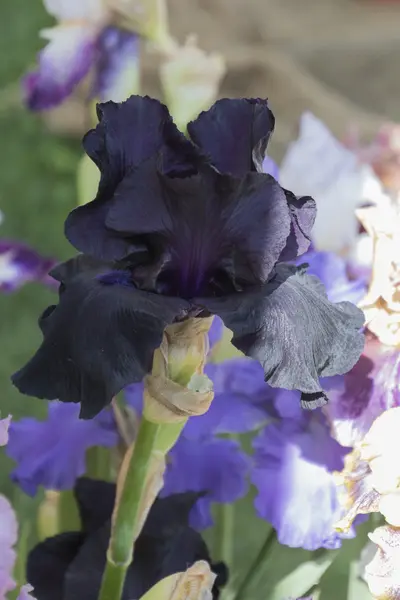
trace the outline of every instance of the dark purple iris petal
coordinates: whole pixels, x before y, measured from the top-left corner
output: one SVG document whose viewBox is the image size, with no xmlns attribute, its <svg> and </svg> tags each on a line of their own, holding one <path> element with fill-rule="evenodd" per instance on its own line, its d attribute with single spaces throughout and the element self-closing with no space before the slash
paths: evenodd
<svg viewBox="0 0 400 600">
<path fill-rule="evenodd" d="M 327 299 L 323 286 L 315 277 L 306 275 L 304 269 L 286 265 L 279 265 L 275 277 L 260 290 L 223 298 L 200 300 L 210 311 L 219 315 L 227 327 L 233 331 L 233 344 L 247 355 L 260 361 L 263 366 L 267 381 L 274 387 L 301 390 L 303 407 L 312 408 L 326 401 L 325 395 L 321 388 L 319 377 L 325 377 L 346 373 L 357 362 L 364 345 L 364 337 L 360 332 L 364 319 L 361 311 L 348 302 L 333 304 Z"/>
<path fill-rule="evenodd" d="M 258 99 L 223 99 L 218 101 L 207 111 L 201 113 L 197 119 L 188 125 L 188 132 L 192 139 L 210 159 L 214 166 L 222 173 L 229 173 L 239 177 L 248 172 L 256 170 L 261 171 L 267 145 L 274 128 L 275 120 L 266 100 Z"/>
<path fill-rule="evenodd" d="M 63 534 L 48 539 L 36 546 L 28 557 L 27 572 L 28 579 L 34 587 L 36 600 L 97 600 L 105 563 L 110 531 L 110 521 L 115 495 L 115 486 L 100 481 L 82 480 L 78 485 L 76 496 L 83 523 L 83 532 L 78 534 L 73 533 Z M 198 498 L 198 494 L 188 493 L 175 495 L 164 499 L 157 499 L 150 512 L 143 529 L 136 543 L 134 560 L 128 569 L 121 600 L 130 600 L 140 597 L 161 579 L 174 573 L 184 571 L 197 560 L 204 560 L 210 562 L 207 546 L 199 534 L 189 527 L 188 522 L 189 513 L 194 503 Z M 222 564 L 211 565 L 212 570 L 219 575 L 213 588 L 213 598 L 217 599 L 219 586 L 226 582 L 226 570 Z"/>
<path fill-rule="evenodd" d="M 70 213 L 65 225 L 66 236 L 77 249 L 91 255 L 107 260 L 119 259 L 132 252 L 132 245 L 130 240 L 110 234 L 104 223 L 109 206 L 113 201 L 114 191 L 128 172 L 150 157 L 158 154 L 161 167 L 164 172 L 171 173 L 193 171 L 193 161 L 197 153 L 193 146 L 175 126 L 165 106 L 156 100 L 147 97 L 131 96 L 127 101 L 118 104 L 111 102 L 99 104 L 97 109 L 99 120 L 98 126 L 86 134 L 83 141 L 84 149 L 100 170 L 101 178 L 98 193 L 95 200 L 84 206 L 79 207 Z M 140 202 L 147 202 L 147 198 L 143 197 Z"/>
<path fill-rule="evenodd" d="M 41 322 L 44 339 L 37 353 L 22 369 L 13 376 L 13 382 L 22 393 L 46 399 L 57 398 L 65 402 L 81 402 L 81 417 L 91 418 L 110 402 L 113 396 L 128 384 L 141 380 L 151 367 L 154 349 L 160 345 L 164 328 L 178 317 L 183 315 L 187 307 L 185 302 L 177 298 L 160 297 L 122 285 L 105 285 L 98 280 L 99 268 L 75 274 L 67 283 L 60 296 L 59 303 Z"/>
<path fill-rule="evenodd" d="M 166 271 L 167 293 L 191 297 L 201 293 L 209 293 L 208 284 L 224 272 L 238 285 L 267 280 L 286 242 L 290 226 L 290 216 L 284 191 L 271 176 L 259 173 L 249 173 L 240 180 L 229 176 L 220 174 L 210 167 L 204 167 L 194 176 L 182 178 L 171 178 L 160 174 L 151 159 L 123 180 L 115 194 L 115 201 L 109 210 L 105 221 L 107 228 L 122 235 L 135 234 L 158 234 L 159 245 L 163 254 L 160 258 L 159 271 Z M 216 286 L 222 282 L 214 281 Z"/>
<path fill-rule="evenodd" d="M 291 220 L 290 235 L 288 236 L 286 245 L 279 259 L 280 263 L 293 260 L 305 253 L 308 249 L 311 242 L 311 232 L 316 216 L 316 204 L 312 197 L 307 196 L 303 197 L 296 197 L 292 192 L 285 190 L 286 195 L 291 216 Z"/>
</svg>

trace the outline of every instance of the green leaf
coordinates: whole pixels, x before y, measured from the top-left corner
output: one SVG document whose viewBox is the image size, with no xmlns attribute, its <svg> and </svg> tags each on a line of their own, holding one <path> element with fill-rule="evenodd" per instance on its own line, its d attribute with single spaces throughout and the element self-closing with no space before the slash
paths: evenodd
<svg viewBox="0 0 400 600">
<path fill-rule="evenodd" d="M 281 600 L 288 597 L 299 597 L 307 593 L 313 586 L 317 584 L 323 575 L 329 568 L 338 554 L 338 550 L 322 550 L 313 553 L 313 557 L 299 565 L 275 585 L 271 593 L 264 596 L 270 600 Z M 281 561 L 285 562 L 283 551 L 291 551 L 280 546 Z"/>
<path fill-rule="evenodd" d="M 91 201 L 96 197 L 98 186 L 100 179 L 100 173 L 97 167 L 85 153 L 79 162 L 77 172 L 77 182 L 78 204 L 83 205 Z"/>
<path fill-rule="evenodd" d="M 338 555 L 337 559 L 329 570 L 321 580 L 320 584 L 321 592 L 320 600 L 371 600 L 371 596 L 366 585 L 358 576 L 358 562 L 361 552 L 368 540 L 368 532 L 376 527 L 370 519 L 369 521 L 357 527 L 357 535 L 354 539 L 344 541 Z"/>
</svg>

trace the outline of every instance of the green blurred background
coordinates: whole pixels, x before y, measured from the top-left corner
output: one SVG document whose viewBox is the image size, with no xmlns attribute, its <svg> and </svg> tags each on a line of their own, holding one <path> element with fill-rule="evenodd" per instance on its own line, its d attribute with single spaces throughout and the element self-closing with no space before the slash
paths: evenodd
<svg viewBox="0 0 400 600">
<path fill-rule="evenodd" d="M 75 174 L 81 151 L 79 136 L 63 136 L 50 132 L 43 118 L 28 112 L 19 106 L 18 89 L 20 77 L 34 61 L 36 54 L 43 44 L 38 35 L 40 29 L 53 23 L 38 0 L 6 0 L 2 0 L 0 11 L 0 207 L 5 219 L 0 226 L 0 237 L 18 239 L 30 244 L 44 255 L 64 259 L 73 254 L 63 235 L 63 223 L 67 214 L 76 204 Z M 223 95 L 269 95 L 279 120 L 274 152 L 280 156 L 289 139 L 293 136 L 295 124 L 302 110 L 309 108 L 325 119 L 335 132 L 344 130 L 352 116 L 360 118 L 361 130 L 369 134 L 382 115 L 393 118 L 400 117 L 399 101 L 394 102 L 393 95 L 399 90 L 389 85 L 386 92 L 375 96 L 372 106 L 362 89 L 366 82 L 366 66 L 350 69 L 348 59 L 354 56 L 354 51 L 346 53 L 346 69 L 341 73 L 333 68 L 325 78 L 344 97 L 328 110 L 323 100 L 303 95 L 299 104 L 289 81 L 280 79 L 274 66 L 260 71 L 260 51 L 265 51 L 266 60 L 271 43 L 280 51 L 284 48 L 288 56 L 298 55 L 303 64 L 310 63 L 315 75 L 321 69 L 307 32 L 301 35 L 300 27 L 291 27 L 286 17 L 294 11 L 293 23 L 308 23 L 326 52 L 320 58 L 329 65 L 329 39 L 333 40 L 335 31 L 327 26 L 326 43 L 312 20 L 318 12 L 309 13 L 313 3 L 308 0 L 283 3 L 265 0 L 265 22 L 278 24 L 271 34 L 260 30 L 260 20 L 253 15 L 252 27 L 246 22 L 237 24 L 237 19 L 245 19 L 258 2 L 234 2 L 240 9 L 230 35 L 221 36 L 214 22 L 229 14 L 231 4 L 221 0 L 212 21 L 205 17 L 199 26 L 209 32 L 199 40 L 206 49 L 213 50 L 216 45 L 227 57 L 229 70 L 223 88 Z M 46 403 L 22 396 L 10 384 L 10 375 L 30 357 L 40 341 L 37 319 L 42 310 L 54 300 L 55 294 L 37 284 L 29 284 L 14 295 L 0 295 L 0 403 L 1 417 L 11 413 L 17 420 L 24 415 L 45 415 Z M 343 552 L 325 577 L 321 597 L 325 600 L 343 600 L 349 591 L 349 598 L 360 600 L 369 598 L 365 585 L 350 577 L 360 550 L 365 543 L 368 526 L 360 529 L 358 539 L 345 543 Z M 257 519 L 248 500 L 237 504 L 236 549 L 236 568 L 239 577 L 268 532 L 267 524 Z M 281 548 L 276 550 L 254 597 L 266 599 L 274 597 L 264 594 L 282 573 L 289 573 L 308 553 Z M 30 499 L 15 490 L 8 479 L 11 463 L 1 451 L 0 456 L 0 492 L 9 495 L 15 503 L 21 522 L 29 520 L 39 499 Z M 188 34 L 200 22 L 196 17 L 191 20 L 190 10 L 178 12 L 179 0 L 170 0 L 178 20 L 172 22 L 172 27 Z M 266 19 L 267 4 L 282 11 L 282 18 Z M 387 65 L 383 60 L 384 67 L 367 70 L 373 79 L 382 74 Z M 248 64 L 240 58 L 242 48 L 244 57 L 250 45 L 254 52 Z M 333 22 L 328 10 L 325 20 L 320 20 L 320 27 Z M 368 14 L 369 22 L 376 24 L 376 15 Z M 362 59 L 363 40 L 356 56 Z M 315 0 L 314 6 L 319 9 L 324 2 Z M 346 6 L 352 4 L 347 0 L 336 4 Z M 355 69 L 359 76 L 359 86 L 354 78 Z M 240 45 L 235 43 L 235 35 L 241 37 Z M 343 18 L 342 25 L 348 24 L 348 18 Z M 326 82 L 321 82 L 322 94 Z M 202 3 L 194 2 L 197 9 Z"/>
</svg>

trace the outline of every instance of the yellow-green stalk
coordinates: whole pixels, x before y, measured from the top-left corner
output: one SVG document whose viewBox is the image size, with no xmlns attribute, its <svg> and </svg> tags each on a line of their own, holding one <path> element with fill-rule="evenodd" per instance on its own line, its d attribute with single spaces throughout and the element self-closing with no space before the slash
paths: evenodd
<svg viewBox="0 0 400 600">
<path fill-rule="evenodd" d="M 163 485 L 163 477 L 166 465 L 166 455 L 176 442 L 189 417 L 204 414 L 208 409 L 213 398 L 212 383 L 203 373 L 208 351 L 208 331 L 212 322 L 212 317 L 203 319 L 189 319 L 181 323 L 172 325 L 165 330 L 161 347 L 155 351 L 152 371 L 145 379 L 143 414 L 136 439 L 125 455 L 118 478 L 116 499 L 112 520 L 112 528 L 105 570 L 99 600 L 120 600 L 127 570 L 134 557 L 134 545 L 140 533 L 149 511 Z"/>
</svg>

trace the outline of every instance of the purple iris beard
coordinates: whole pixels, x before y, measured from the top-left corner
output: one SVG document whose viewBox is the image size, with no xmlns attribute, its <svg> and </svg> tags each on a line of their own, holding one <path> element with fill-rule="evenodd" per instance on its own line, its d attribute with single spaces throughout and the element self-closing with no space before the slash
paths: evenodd
<svg viewBox="0 0 400 600">
<path fill-rule="evenodd" d="M 261 170 L 267 145 L 275 124 L 266 100 L 254 99 L 221 100 L 188 125 L 189 140 L 176 128 L 165 106 L 147 97 L 133 96 L 121 104 L 110 102 L 98 105 L 99 125 L 84 137 L 85 150 L 102 172 L 96 199 L 72 211 L 65 224 L 66 237 L 83 254 L 53 270 L 53 277 L 61 283 L 59 305 L 47 309 L 39 322 L 45 339 L 34 357 L 12 379 L 23 394 L 81 404 L 81 417 L 91 418 L 110 402 L 112 397 L 129 384 L 141 381 L 151 368 L 154 350 L 160 345 L 165 326 L 189 316 L 217 315 L 233 333 L 232 343 L 246 355 L 260 361 L 267 381 L 274 387 L 300 390 L 302 406 L 312 409 L 328 401 L 318 378 L 345 373 L 355 364 L 363 348 L 363 314 L 349 302 L 331 303 L 320 281 L 306 273 L 306 266 L 286 265 L 281 261 L 294 261 L 308 249 L 311 228 L 315 218 L 315 202 L 309 197 L 298 198 Z"/>
</svg>

